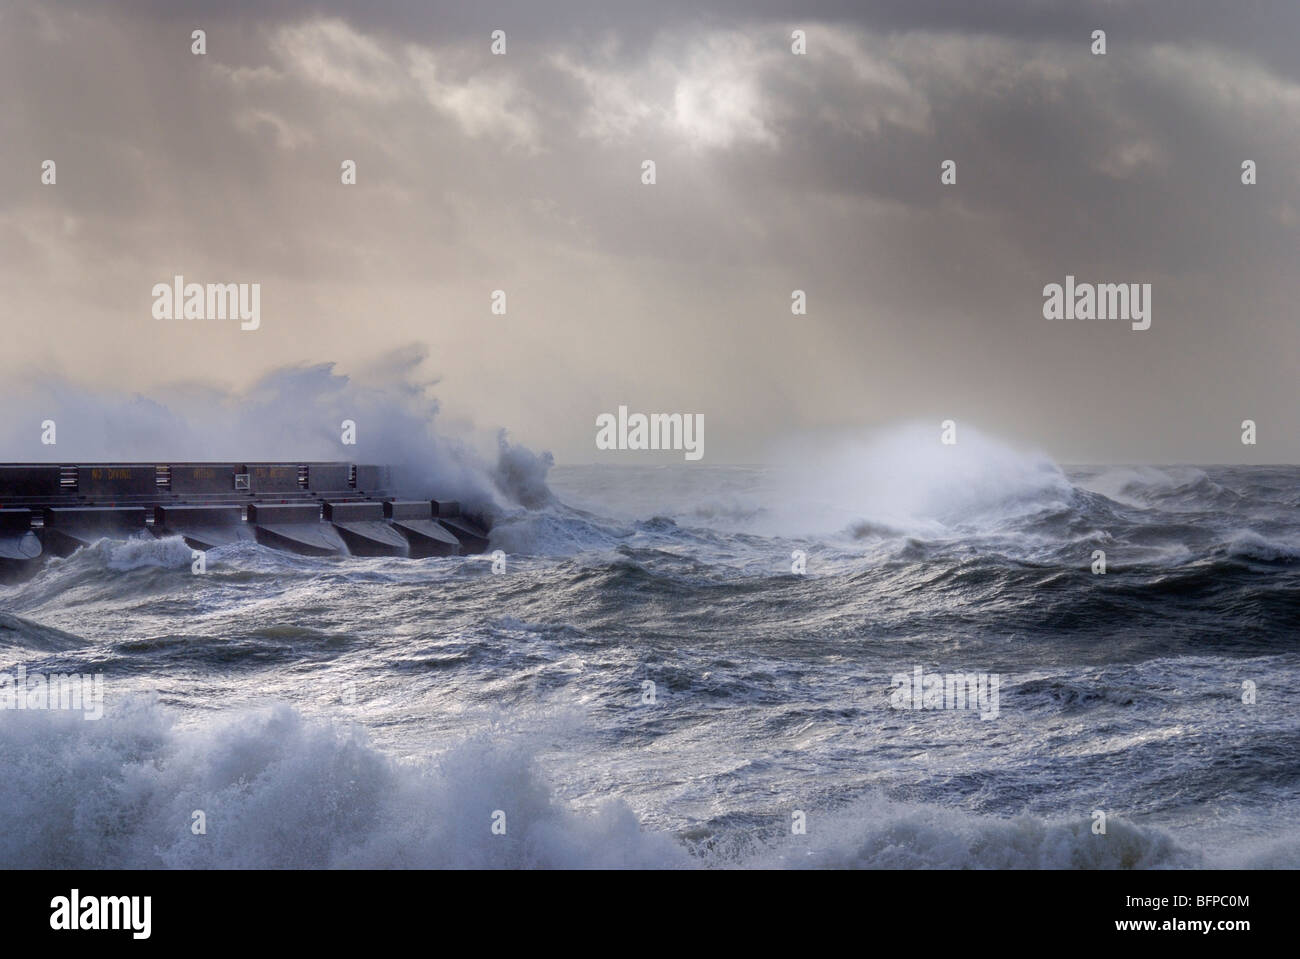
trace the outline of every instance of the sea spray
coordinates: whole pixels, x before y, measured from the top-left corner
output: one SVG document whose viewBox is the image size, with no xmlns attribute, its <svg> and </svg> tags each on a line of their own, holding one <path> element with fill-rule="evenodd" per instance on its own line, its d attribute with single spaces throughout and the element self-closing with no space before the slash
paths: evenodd
<svg viewBox="0 0 1300 959">
<path fill-rule="evenodd" d="M 9 415 L 0 426 L 0 459 L 19 462 L 72 461 L 334 461 L 381 463 L 392 468 L 393 491 L 405 497 L 457 499 L 470 513 L 547 503 L 546 473 L 552 463 L 547 453 L 535 453 L 508 440 L 502 431 L 446 430 L 439 417 L 440 405 L 418 371 L 428 352 L 415 346 L 391 353 L 355 373 L 341 374 L 333 363 L 284 367 L 268 372 L 243 391 L 197 382 L 159 387 L 149 396 L 123 390 L 78 387 L 51 373 L 34 371 L 7 386 L 3 398 Z M 27 426 L 44 422 L 57 424 L 58 446 L 41 445 L 41 432 Z"/>
</svg>

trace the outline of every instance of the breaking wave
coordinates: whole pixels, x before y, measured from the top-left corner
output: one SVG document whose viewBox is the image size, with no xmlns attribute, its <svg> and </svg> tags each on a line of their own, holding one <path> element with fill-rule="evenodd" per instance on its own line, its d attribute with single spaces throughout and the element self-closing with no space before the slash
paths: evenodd
<svg viewBox="0 0 1300 959">
<path fill-rule="evenodd" d="M 423 763 L 396 761 L 374 747 L 359 728 L 309 720 L 285 705 L 183 723 L 177 714 L 142 697 L 119 706 L 97 723 L 47 712 L 16 713 L 0 729 L 0 868 L 686 868 L 690 867 L 1131 869 L 1198 867 L 1214 864 L 1214 856 L 1181 846 L 1164 831 L 1111 819 L 1105 837 L 1092 834 L 1090 819 L 1051 822 L 1027 815 L 1006 819 L 924 804 L 908 805 L 872 797 L 826 813 L 810 812 L 807 836 L 755 842 L 743 851 L 699 851 L 687 837 L 646 831 L 628 805 L 613 799 L 590 811 L 574 811 L 558 799 L 532 756 L 534 744 L 520 735 L 470 737 Z M 1255 863 L 1294 862 L 1285 851 L 1262 849 L 1251 854 Z"/>
<path fill-rule="evenodd" d="M 139 699 L 94 722 L 47 712 L 14 712 L 0 728 L 0 858 L 3 868 L 550 868 L 683 865 L 688 860 L 667 837 L 643 833 L 628 807 L 613 802 L 588 815 L 571 812 L 553 799 L 521 743 L 467 740 L 423 765 L 397 762 L 371 746 L 360 728 L 309 722 L 289 707 L 235 713 L 200 723 L 181 724 L 169 710 Z M 498 810 L 504 813 L 505 835 L 491 831 Z M 195 833 L 200 811 L 204 832 Z"/>
<path fill-rule="evenodd" d="M 158 397 L 82 388 L 46 370 L 7 383 L 0 395 L 11 414 L 0 428 L 0 458 L 18 462 L 46 461 L 49 452 L 23 423 L 51 419 L 59 424 L 58 447 L 62 462 L 127 462 L 347 460 L 391 466 L 394 492 L 409 496 L 457 499 L 475 512 L 545 505 L 551 498 L 545 479 L 552 457 L 509 442 L 504 432 L 447 426 L 440 417 L 440 405 L 420 369 L 428 357 L 428 349 L 416 345 L 395 351 L 354 373 L 342 374 L 333 362 L 273 369 L 245 390 L 235 391 L 200 383 L 172 384 L 157 391 Z M 355 445 L 342 447 L 340 429 L 346 419 L 356 424 Z"/>
</svg>

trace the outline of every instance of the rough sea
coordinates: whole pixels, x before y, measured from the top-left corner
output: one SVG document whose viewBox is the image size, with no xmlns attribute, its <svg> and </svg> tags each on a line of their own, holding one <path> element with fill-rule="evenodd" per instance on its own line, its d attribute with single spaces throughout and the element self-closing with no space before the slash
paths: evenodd
<svg viewBox="0 0 1300 959">
<path fill-rule="evenodd" d="M 792 469 L 692 464 L 553 468 L 540 507 L 502 506 L 489 555 L 425 560 L 299 557 L 246 543 L 211 551 L 200 576 L 180 539 L 102 541 L 0 590 L 0 674 L 103 674 L 103 718 L 66 710 L 0 709 L 0 867 L 669 867 L 1123 868 L 1300 867 L 1300 467 L 1069 467 L 977 440 L 956 455 L 899 440 Z M 970 708 L 898 708 L 897 678 L 917 671 L 998 678 L 997 715 Z"/>
</svg>

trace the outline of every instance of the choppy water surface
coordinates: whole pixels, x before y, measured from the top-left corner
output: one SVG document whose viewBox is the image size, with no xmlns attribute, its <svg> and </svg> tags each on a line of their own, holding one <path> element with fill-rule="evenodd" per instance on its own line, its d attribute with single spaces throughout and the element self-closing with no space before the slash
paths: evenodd
<svg viewBox="0 0 1300 959">
<path fill-rule="evenodd" d="M 556 502 L 540 510 L 513 509 L 493 530 L 493 546 L 507 552 L 506 573 L 493 574 L 491 559 L 304 559 L 247 543 L 209 553 L 207 574 L 194 576 L 180 540 L 104 541 L 0 591 L 0 671 L 103 673 L 106 715 L 94 723 L 63 711 L 0 711 L 0 866 L 675 866 L 1098 867 L 1300 865 L 1296 828 L 1300 779 L 1300 469 L 1294 467 L 1061 469 L 1045 460 L 988 451 L 963 467 L 912 465 L 904 478 L 841 461 L 817 482 L 762 467 L 556 468 L 549 479 Z M 972 711 L 891 709 L 891 676 L 922 670 L 997 674 L 1001 685 L 996 719 Z M 206 811 L 208 835 L 191 834 L 194 809 Z M 1108 813 L 1107 835 L 1092 834 L 1094 809 Z M 805 812 L 807 835 L 791 835 L 793 811 Z M 506 812 L 506 836 L 491 834 L 494 811 Z M 1257 704 L 1242 704 L 1243 681 L 1256 683 Z M 1107 573 L 1092 573 L 1095 550 L 1106 552 Z M 806 574 L 791 572 L 794 552 L 806 556 Z"/>
</svg>

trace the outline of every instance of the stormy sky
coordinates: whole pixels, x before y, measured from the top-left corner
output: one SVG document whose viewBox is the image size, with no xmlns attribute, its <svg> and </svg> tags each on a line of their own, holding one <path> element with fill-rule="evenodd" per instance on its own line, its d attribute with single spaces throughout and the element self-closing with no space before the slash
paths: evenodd
<svg viewBox="0 0 1300 959">
<path fill-rule="evenodd" d="M 596 461 L 594 417 L 618 409 L 705 414 L 708 462 L 754 462 L 787 437 L 916 421 L 954 420 L 1069 462 L 1294 462 L 1299 460 L 1300 258 L 1300 6 L 1292 2 L 865 3 L 611 2 L 432 3 L 0 2 L 0 280 L 4 370 L 166 399 L 175 384 L 202 380 L 240 389 L 275 367 L 331 361 L 345 374 L 399 350 L 416 355 L 446 414 L 553 451 L 560 463 Z M 244 333 L 237 322 L 155 320 L 151 288 L 178 273 L 188 281 L 261 284 L 261 329 Z M 1082 282 L 1152 284 L 1152 328 L 1135 332 L 1123 320 L 1044 320 L 1043 287 L 1070 274 Z M 1242 419 L 1258 423 L 1258 446 L 1240 444 Z M 793 289 L 807 291 L 808 315 L 791 315 Z M 357 162 L 356 186 L 340 183 L 342 161 Z M 806 31 L 807 55 L 791 53 L 791 31 Z M 506 55 L 491 55 L 490 33 L 505 30 Z M 206 31 L 207 54 L 191 54 L 192 30 Z M 42 161 L 56 161 L 57 184 L 41 184 Z M 1242 161 L 1256 162 L 1258 183 L 1241 184 Z M 504 317 L 489 310 L 495 289 L 508 295 Z M 944 160 L 956 162 L 956 185 L 939 182 Z M 1106 31 L 1106 55 L 1090 52 L 1095 29 Z M 640 182 L 645 159 L 656 161 L 657 183 Z"/>
</svg>

